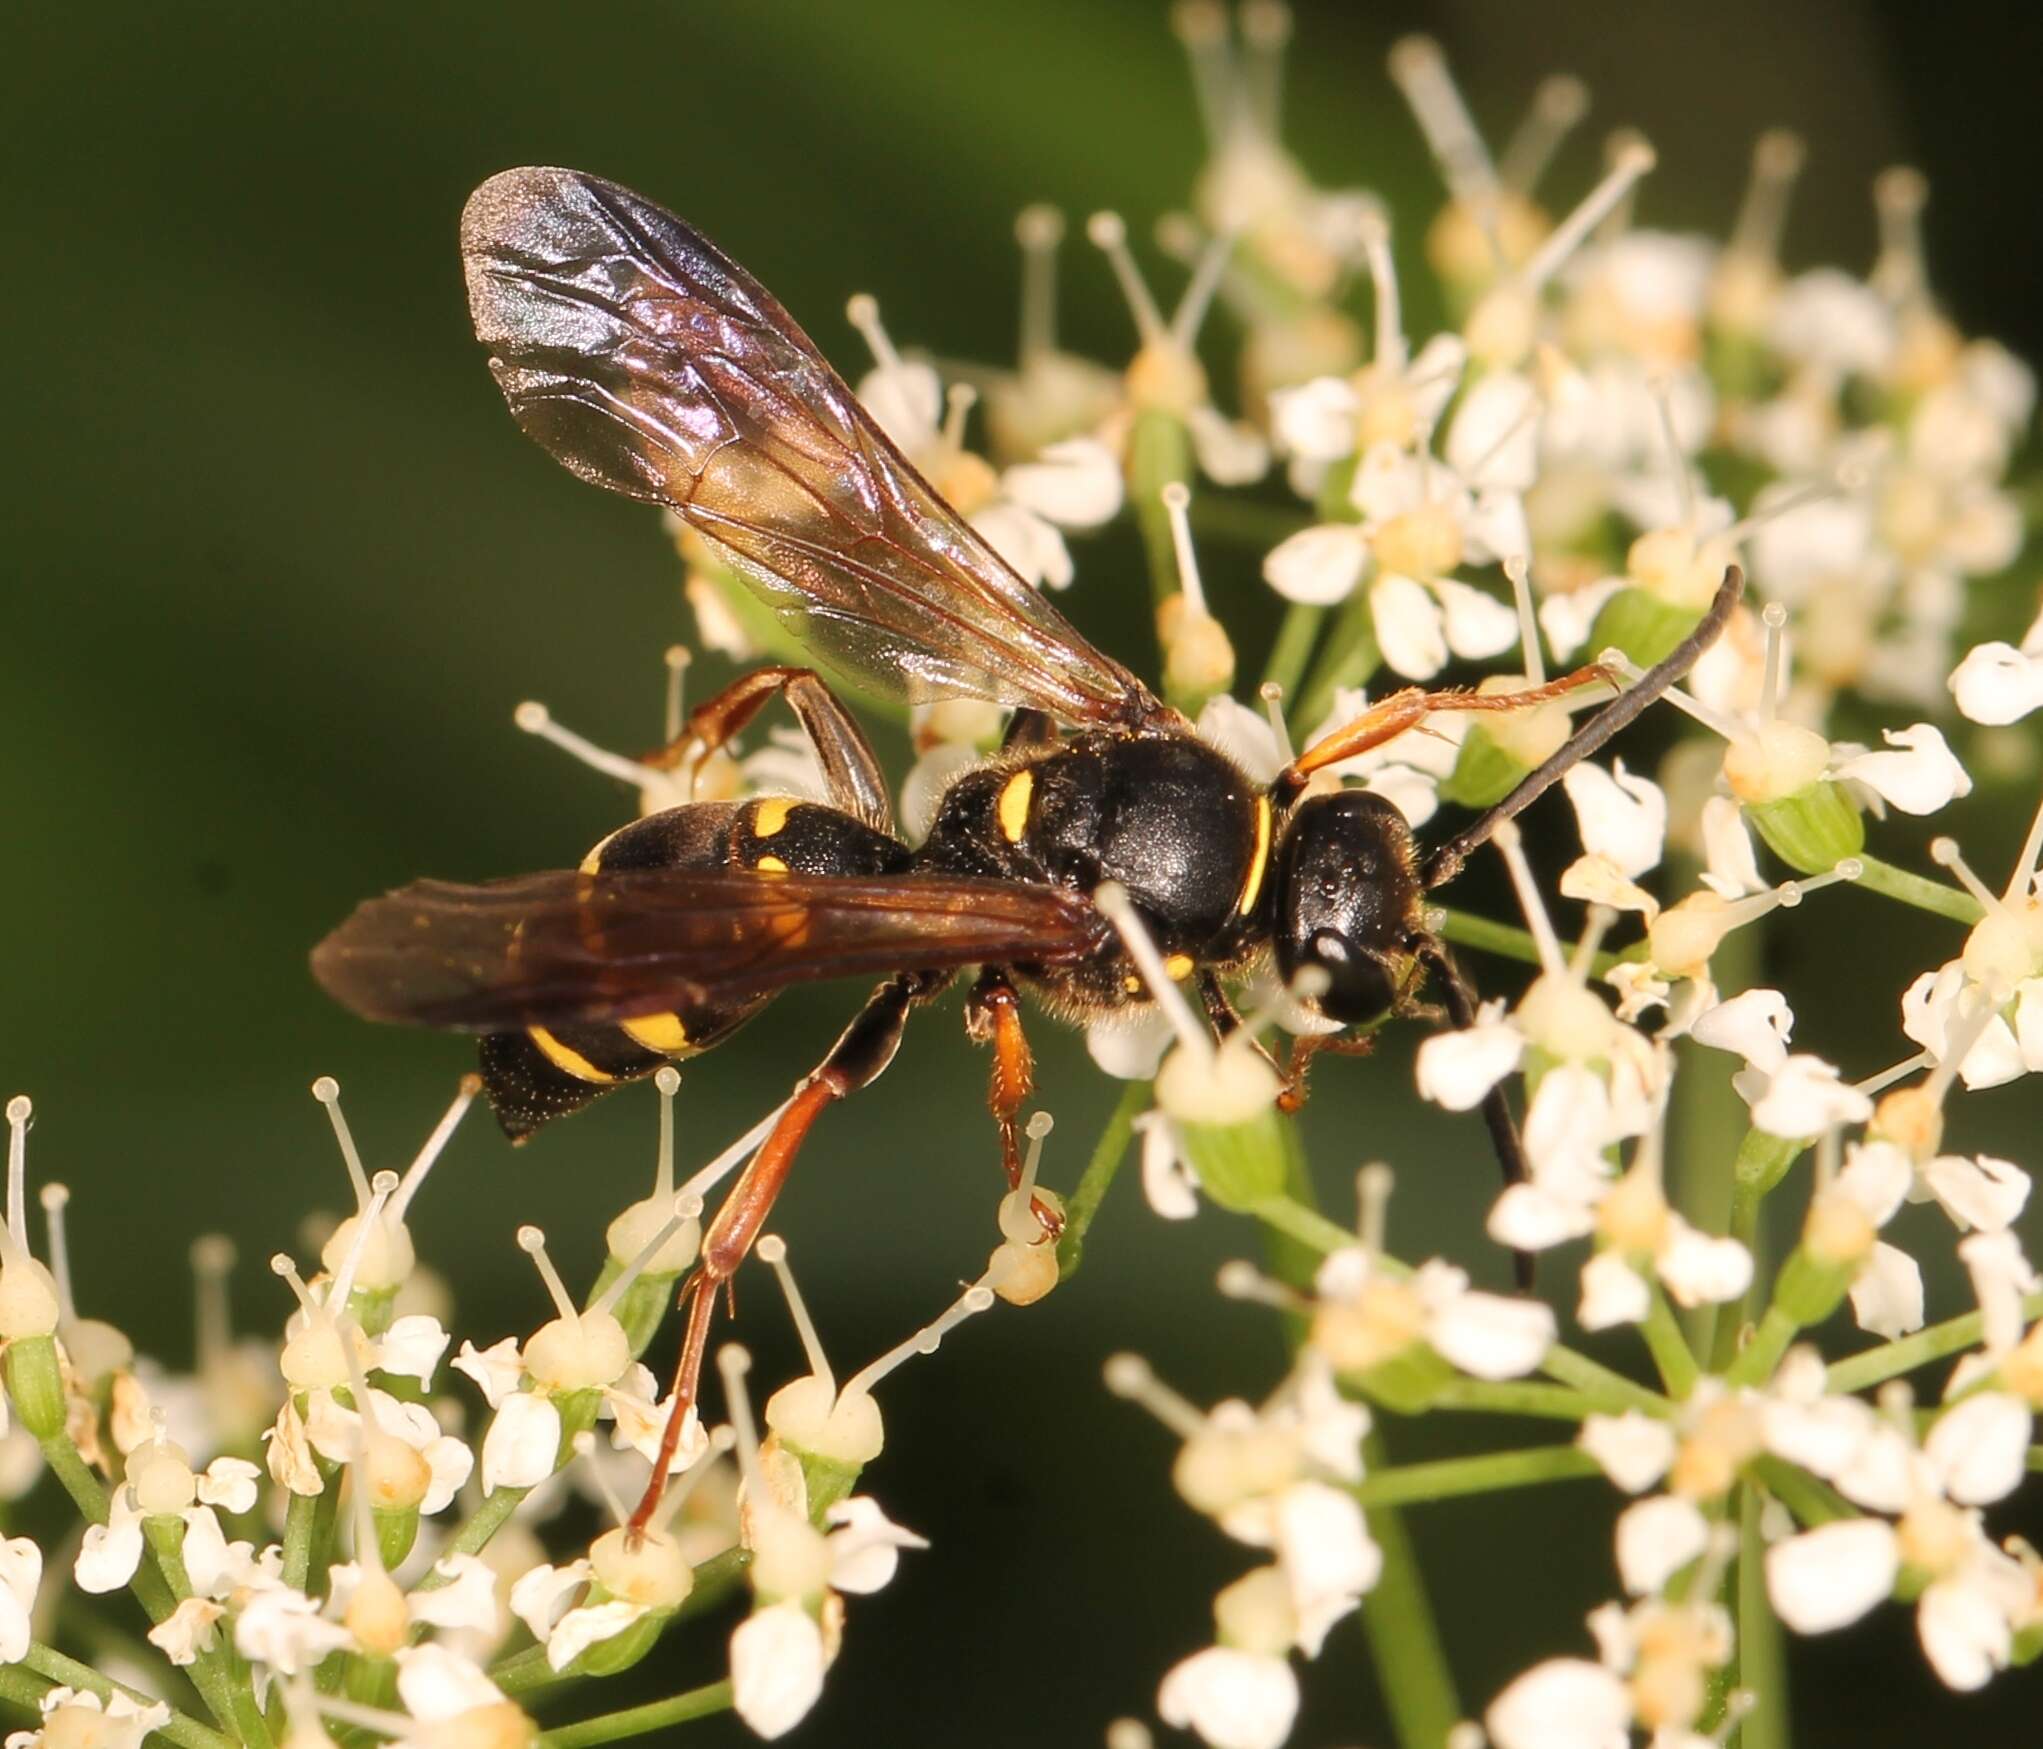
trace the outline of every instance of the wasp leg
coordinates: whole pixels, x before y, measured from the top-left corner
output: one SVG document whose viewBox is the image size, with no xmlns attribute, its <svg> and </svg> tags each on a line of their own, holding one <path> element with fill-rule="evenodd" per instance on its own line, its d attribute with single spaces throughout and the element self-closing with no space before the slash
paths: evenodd
<svg viewBox="0 0 2043 1749">
<path fill-rule="evenodd" d="M 1473 852 L 1489 840 L 1497 826 L 1525 809 L 1583 759 L 1594 753 L 1681 679 L 1722 633 L 1742 594 L 1744 578 L 1739 566 L 1730 565 L 1708 611 L 1679 645 L 1574 732 L 1556 752 L 1521 780 L 1511 793 L 1434 851 L 1426 866 L 1425 885 L 1429 890 L 1453 879 Z M 1497 695 L 1506 698 L 1530 695 Z"/>
<path fill-rule="evenodd" d="M 774 1127 L 737 1180 L 704 1237 L 698 1265 L 682 1288 L 680 1298 L 688 1314 L 668 1415 L 649 1485 L 626 1529 L 633 1541 L 641 1537 L 656 1513 L 689 1410 L 696 1403 L 710 1325 L 719 1291 L 726 1287 L 756 1240 L 811 1128 L 826 1108 L 875 1081 L 891 1062 L 913 1007 L 940 988 L 940 981 L 913 975 L 891 979 L 877 988 L 816 1070 L 800 1082 Z"/>
<path fill-rule="evenodd" d="M 1023 1029 L 1018 991 L 1006 973 L 992 967 L 984 971 L 968 997 L 966 1012 L 967 1035 L 976 1043 L 989 1044 L 994 1054 L 987 1101 L 999 1132 L 1003 1168 L 1010 1191 L 1020 1186 L 1023 1168 L 1017 1119 L 1021 1108 L 1034 1088 L 1033 1056 Z M 1062 1215 L 1038 1198 L 1032 1200 L 1032 1209 L 1046 1236 L 1054 1240 L 1062 1233 Z"/>
<path fill-rule="evenodd" d="M 665 771 L 697 763 L 725 746 L 776 696 L 784 696 L 817 754 L 831 804 L 891 836 L 895 830 L 885 778 L 866 735 L 841 702 L 813 670 L 774 665 L 745 674 L 691 712 L 681 734 L 667 746 L 645 756 L 643 762 Z"/>
<path fill-rule="evenodd" d="M 1223 1042 L 1243 1027 L 1243 1019 L 1215 974 L 1207 969 L 1201 969 L 1197 984 L 1202 1006 L 1217 1038 Z M 1259 1039 L 1250 1036 L 1247 1042 L 1280 1077 L 1285 1072 L 1277 1059 Z"/>
</svg>

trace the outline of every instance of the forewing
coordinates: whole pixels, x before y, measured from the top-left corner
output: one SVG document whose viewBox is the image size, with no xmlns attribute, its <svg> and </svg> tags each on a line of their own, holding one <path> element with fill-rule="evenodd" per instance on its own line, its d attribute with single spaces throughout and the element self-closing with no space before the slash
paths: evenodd
<svg viewBox="0 0 2043 1749">
<path fill-rule="evenodd" d="M 620 186 L 564 169 L 524 168 L 494 176 L 470 198 L 461 227 L 472 318 L 518 424 L 582 479 L 673 509 L 712 541 L 811 649 L 868 687 L 916 702 L 967 695 L 1042 710 L 1071 724 L 1139 726 L 1162 711 L 1136 676 L 1092 647 L 943 501 L 877 427 L 788 314 L 753 278 L 682 221 Z"/>
<path fill-rule="evenodd" d="M 689 1004 L 740 1001 L 798 982 L 989 963 L 1042 963 L 1080 957 L 1102 946 L 1106 929 L 1088 901 L 1060 889 L 1017 883 L 905 876 L 876 879 L 643 869 L 612 872 L 555 871 L 476 886 L 425 880 L 360 905 L 311 955 L 314 977 L 341 1004 L 370 1019 L 480 1032 L 579 1021 L 621 1020 Z"/>
</svg>

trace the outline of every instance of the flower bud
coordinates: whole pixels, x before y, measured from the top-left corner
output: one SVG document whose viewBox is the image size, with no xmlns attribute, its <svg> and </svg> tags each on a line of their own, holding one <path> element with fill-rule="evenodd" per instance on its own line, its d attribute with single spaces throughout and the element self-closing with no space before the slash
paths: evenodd
<svg viewBox="0 0 2043 1749">
<path fill-rule="evenodd" d="M 655 1195 L 632 1204 L 610 1223 L 605 1233 L 609 1269 L 620 1269 L 635 1259 L 666 1227 L 676 1213 L 672 1196 Z M 672 1280 L 692 1265 L 700 1248 L 701 1228 L 699 1220 L 683 1222 L 642 1267 L 643 1277 Z"/>
<path fill-rule="evenodd" d="M 1923 1086 L 1894 1089 L 1878 1099 L 1866 1133 L 1869 1140 L 1887 1140 L 1902 1148 L 1919 1166 L 1942 1151 L 1943 1115 L 1941 1098 Z"/>
<path fill-rule="evenodd" d="M 1863 818 L 1840 785 L 1825 780 L 1777 801 L 1748 804 L 1743 813 L 1771 850 L 1800 874 L 1818 874 L 1860 854 L 1866 841 Z"/>
<path fill-rule="evenodd" d="M 990 1254 L 984 1282 L 1001 1299 L 1018 1306 L 1030 1305 L 1044 1297 L 1058 1284 L 1059 1264 L 1056 1246 L 1040 1235 L 1033 1241 L 1006 1240 Z"/>
<path fill-rule="evenodd" d="M 635 1545 L 623 1529 L 614 1529 L 597 1538 L 590 1548 L 590 1561 L 596 1578 L 611 1595 L 651 1610 L 672 1610 L 688 1597 L 694 1586 L 694 1572 L 679 1544 L 665 1532 L 651 1529 Z"/>
<path fill-rule="evenodd" d="M 0 1340 L 52 1336 L 61 1318 L 61 1303 L 50 1271 L 36 1260 L 24 1254 L 11 1259 L 0 1271 Z"/>
<path fill-rule="evenodd" d="M 416 1507 L 395 1509 L 375 1509 L 372 1513 L 380 1556 L 386 1568 L 399 1567 L 410 1554 L 417 1537 L 421 1516 Z"/>
<path fill-rule="evenodd" d="M 523 1351 L 526 1370 L 542 1390 L 553 1392 L 597 1389 L 612 1384 L 632 1362 L 628 1338 L 619 1320 L 608 1312 L 591 1311 L 582 1312 L 576 1318 L 558 1317 L 540 1328 L 527 1342 Z"/>
<path fill-rule="evenodd" d="M 22 1336 L 7 1343 L 2 1360 L 8 1396 L 20 1421 L 38 1441 L 54 1438 L 64 1433 L 67 1423 L 68 1405 L 56 1343 L 49 1335 Z"/>
<path fill-rule="evenodd" d="M 1277 1567 L 1269 1566 L 1254 1570 L 1221 1591 L 1215 1598 L 1214 1611 L 1218 1642 L 1243 1651 L 1281 1658 L 1289 1651 L 1298 1634 L 1298 1624 L 1288 1584 Z"/>
<path fill-rule="evenodd" d="M 805 1459 L 813 1457 L 858 1468 L 880 1455 L 884 1441 L 882 1418 L 875 1400 L 865 1390 L 834 1391 L 829 1381 L 811 1374 L 791 1381 L 773 1394 L 764 1408 L 764 1422 L 788 1449 Z"/>
<path fill-rule="evenodd" d="M 1167 597 L 1158 612 L 1158 631 L 1164 654 L 1164 678 L 1166 690 L 1173 698 L 1182 699 L 1189 714 L 1194 714 L 1206 700 L 1229 689 L 1235 675 L 1235 655 L 1225 627 L 1209 613 L 1200 611 L 1182 593 Z"/>
<path fill-rule="evenodd" d="M 386 1570 L 365 1563 L 342 1620 L 368 1654 L 386 1659 L 410 1641 L 409 1613 L 405 1597 Z"/>
<path fill-rule="evenodd" d="M 755 1595 L 763 1603 L 820 1598 L 828 1587 L 830 1559 L 825 1536 L 804 1519 L 770 1501 L 756 1501 L 746 1519 L 753 1558 L 749 1574 Z"/>
<path fill-rule="evenodd" d="M 196 1481 L 184 1451 L 168 1441 L 144 1444 L 130 1456 L 125 1474 L 139 1508 L 145 1515 L 175 1515 L 191 1507 L 196 1497 Z"/>
<path fill-rule="evenodd" d="M 1589 634 L 1588 648 L 1597 651 L 1615 648 L 1641 668 L 1649 668 L 1674 650 L 1699 622 L 1702 608 L 1676 605 L 1641 587 L 1626 587 L 1611 597 L 1598 611 Z"/>
</svg>

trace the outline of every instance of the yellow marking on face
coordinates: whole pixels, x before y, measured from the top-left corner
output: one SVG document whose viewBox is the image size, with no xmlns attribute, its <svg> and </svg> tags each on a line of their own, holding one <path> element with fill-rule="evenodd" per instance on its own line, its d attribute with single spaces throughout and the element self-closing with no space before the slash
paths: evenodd
<svg viewBox="0 0 2043 1749">
<path fill-rule="evenodd" d="M 614 1083 L 615 1077 L 599 1069 L 585 1057 L 565 1044 L 549 1031 L 540 1027 L 528 1028 L 529 1037 L 551 1064 L 572 1077 L 591 1084 L 606 1085 Z"/>
<path fill-rule="evenodd" d="M 780 857 L 768 855 L 763 857 L 754 865 L 757 871 L 773 875 L 788 874 L 789 865 Z"/>
<path fill-rule="evenodd" d="M 1251 861 L 1237 906 L 1238 915 L 1246 916 L 1252 911 L 1260 894 L 1268 863 L 1272 833 L 1272 807 L 1267 796 L 1258 796 L 1256 803 L 1256 838 Z"/>
<path fill-rule="evenodd" d="M 1143 988 L 1143 982 L 1139 976 L 1131 974 L 1124 977 L 1124 990 L 1130 994 L 1139 994 Z"/>
<path fill-rule="evenodd" d="M 755 803 L 750 827 L 755 838 L 762 839 L 773 837 L 784 828 L 792 810 L 798 803 L 794 797 L 768 797 Z"/>
<path fill-rule="evenodd" d="M 676 1014 L 669 1012 L 643 1016 L 621 1022 L 621 1030 L 637 1043 L 649 1050 L 670 1056 L 688 1053 L 692 1048 L 684 1025 Z"/>
<path fill-rule="evenodd" d="M 585 856 L 579 865 L 578 872 L 585 875 L 590 875 L 600 871 L 603 855 L 612 841 L 624 828 L 620 828 L 598 842 Z"/>
<path fill-rule="evenodd" d="M 1189 976 L 1194 968 L 1195 962 L 1191 955 L 1180 952 L 1169 955 L 1164 962 L 1167 974 L 1174 981 L 1180 981 Z"/>
<path fill-rule="evenodd" d="M 997 819 L 1002 834 L 1009 843 L 1019 843 L 1026 830 L 1035 777 L 1033 769 L 1024 769 L 1015 773 L 1002 788 L 997 799 Z"/>
</svg>

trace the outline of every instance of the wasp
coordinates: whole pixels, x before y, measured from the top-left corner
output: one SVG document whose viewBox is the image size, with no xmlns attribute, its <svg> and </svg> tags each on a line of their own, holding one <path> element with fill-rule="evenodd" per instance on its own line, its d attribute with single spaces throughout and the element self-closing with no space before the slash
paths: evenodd
<svg viewBox="0 0 2043 1749">
<path fill-rule="evenodd" d="M 1415 1010 L 1431 973 L 1456 1024 L 1473 1018 L 1473 997 L 1428 918 L 1427 899 L 1488 837 L 1667 689 L 1715 637 L 1738 599 L 1736 570 L 1682 647 L 1608 702 L 1510 795 L 1446 842 L 1423 852 L 1396 806 L 1374 793 L 1313 785 L 1313 776 L 1445 711 L 1520 709 L 1612 681 L 1599 667 L 1517 694 L 1399 691 L 1307 749 L 1268 786 L 1253 781 L 1127 668 L 1091 645 L 922 480 L 774 297 L 686 222 L 620 186 L 563 168 L 519 168 L 491 178 L 468 201 L 460 237 L 473 322 L 514 419 L 581 479 L 675 512 L 754 589 L 827 670 L 899 701 L 979 698 L 1013 711 L 1003 748 L 949 783 L 920 846 L 898 834 L 882 769 L 857 721 L 815 670 L 779 665 L 747 674 L 691 713 L 679 738 L 650 762 L 678 768 L 722 748 L 775 698 L 790 706 L 816 751 L 828 798 L 689 803 L 623 826 L 573 868 L 473 886 L 424 880 L 365 903 L 313 952 L 313 971 L 329 993 L 364 1017 L 478 1033 L 487 1096 L 513 1139 L 667 1063 L 712 1049 L 791 984 L 866 975 L 880 981 L 820 1063 L 800 1080 L 707 1231 L 691 1281 L 669 1445 L 695 1395 L 715 1302 L 759 1234 L 806 1137 L 823 1112 L 882 1075 L 914 1013 L 967 973 L 966 1026 L 992 1053 L 990 1101 L 1010 1185 L 1020 1182 L 1017 1118 L 1034 1080 L 1021 993 L 1068 1021 L 1137 1010 L 1151 1001 L 1142 973 L 1092 897 L 1108 881 L 1124 890 L 1174 978 L 1194 984 L 1217 1031 L 1237 1025 L 1226 984 L 1262 961 L 1309 989 L 1316 1014 L 1349 1029 Z M 1499 1093 L 1490 1122 L 1511 1170 L 1516 1136 Z"/>
</svg>

